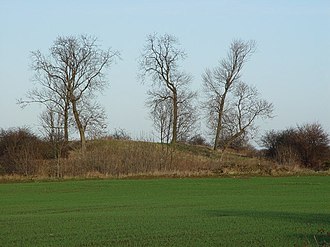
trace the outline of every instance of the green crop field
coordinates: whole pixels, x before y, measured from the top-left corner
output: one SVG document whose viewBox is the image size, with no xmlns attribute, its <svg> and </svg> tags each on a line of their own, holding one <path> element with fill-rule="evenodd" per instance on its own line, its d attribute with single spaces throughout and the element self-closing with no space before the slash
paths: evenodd
<svg viewBox="0 0 330 247">
<path fill-rule="evenodd" d="M 161 179 L 139 180 L 94 180 L 50 182 L 16 183 L 0 184 L 0 246 L 307 246 L 330 245 L 330 177 L 315 177 L 247 178 Z"/>
</svg>

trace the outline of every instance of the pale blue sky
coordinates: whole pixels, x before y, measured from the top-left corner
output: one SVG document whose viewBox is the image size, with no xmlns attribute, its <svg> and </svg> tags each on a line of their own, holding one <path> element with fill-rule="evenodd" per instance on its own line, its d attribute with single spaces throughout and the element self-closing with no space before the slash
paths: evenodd
<svg viewBox="0 0 330 247">
<path fill-rule="evenodd" d="M 257 87 L 264 98 L 274 103 L 276 118 L 260 123 L 260 133 L 272 129 L 282 129 L 299 124 L 318 121 L 329 133 L 330 130 L 330 0 L 253 0 L 249 1 L 203 0 L 176 0 L 159 1 L 144 0 L 140 1 L 126 0 L 117 1 L 57 0 L 52 1 L 38 0 L 0 0 L 0 85 L 0 128 L 5 128 L 25 125 L 37 130 L 39 122 L 38 117 L 41 107 L 33 105 L 22 110 L 16 103 L 17 99 L 23 97 L 27 90 L 33 87 L 31 79 L 33 72 L 29 69 L 30 59 L 30 51 L 39 50 L 46 54 L 57 36 L 87 34 L 96 36 L 104 48 L 111 47 L 120 51 L 123 59 L 117 62 L 108 73 L 110 85 L 100 98 L 100 102 L 106 107 L 110 131 L 116 128 L 124 128 L 134 136 L 147 135 L 153 130 L 145 104 L 147 86 L 140 83 L 137 78 L 137 61 L 147 34 L 156 32 L 173 34 L 178 37 L 188 56 L 182 67 L 193 76 L 192 88 L 201 92 L 201 75 L 206 68 L 216 66 L 219 60 L 225 56 L 231 41 L 238 38 L 247 40 L 252 39 L 258 43 L 258 49 L 247 64 L 243 73 L 244 81 Z"/>
</svg>

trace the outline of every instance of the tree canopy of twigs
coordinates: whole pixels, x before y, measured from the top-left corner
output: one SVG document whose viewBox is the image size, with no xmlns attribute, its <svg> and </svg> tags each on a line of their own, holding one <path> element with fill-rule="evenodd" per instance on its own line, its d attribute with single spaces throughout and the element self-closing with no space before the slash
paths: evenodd
<svg viewBox="0 0 330 247">
<path fill-rule="evenodd" d="M 234 40 L 231 44 L 226 58 L 222 59 L 217 67 L 213 69 L 206 69 L 202 76 L 203 82 L 203 86 L 206 100 L 204 104 L 207 112 L 209 126 L 214 134 L 214 142 L 213 147 L 215 151 L 220 145 L 225 149 L 235 140 L 247 134 L 248 130 L 253 129 L 255 120 L 260 117 L 271 117 L 273 109 L 273 105 L 260 98 L 258 91 L 254 88 L 241 81 L 243 67 L 254 52 L 257 44 L 253 41 Z"/>
<path fill-rule="evenodd" d="M 50 55 L 46 56 L 39 51 L 32 52 L 32 68 L 35 72 L 34 80 L 39 86 L 27 92 L 27 100 L 20 100 L 20 104 L 24 105 L 28 103 L 40 103 L 46 106 L 46 108 L 58 114 L 63 120 L 58 122 L 63 123 L 64 138 L 67 142 L 69 134 L 69 121 L 74 122 L 80 136 L 81 147 L 84 151 L 86 147 L 86 140 L 85 133 L 89 125 L 95 128 L 98 123 L 101 129 L 105 123 L 105 115 L 103 109 L 95 102 L 96 92 L 103 90 L 108 83 L 106 79 L 104 71 L 110 67 L 119 56 L 119 52 L 111 49 L 105 50 L 100 49 L 96 38 L 90 36 L 82 35 L 76 36 L 58 37 L 49 51 Z"/>
<path fill-rule="evenodd" d="M 161 141 L 167 140 L 171 139 L 170 143 L 174 144 L 191 130 L 196 120 L 195 108 L 193 106 L 192 102 L 196 94 L 187 87 L 191 81 L 191 76 L 180 69 L 180 62 L 186 58 L 186 53 L 181 49 L 177 38 L 168 34 L 162 35 L 152 34 L 147 37 L 146 43 L 140 58 L 140 68 L 142 81 L 146 82 L 150 77 L 152 89 L 148 91 L 149 98 L 147 104 L 150 108 L 151 115 L 155 125 L 156 129 L 160 131 Z"/>
</svg>

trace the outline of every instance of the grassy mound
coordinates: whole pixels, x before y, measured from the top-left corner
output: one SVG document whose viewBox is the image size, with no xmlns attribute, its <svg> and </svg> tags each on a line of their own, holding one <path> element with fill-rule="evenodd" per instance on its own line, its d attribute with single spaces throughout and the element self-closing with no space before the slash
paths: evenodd
<svg viewBox="0 0 330 247">
<path fill-rule="evenodd" d="M 102 178 L 147 177 L 199 177 L 222 176 L 279 176 L 297 174 L 314 174 L 315 172 L 309 170 L 303 169 L 296 165 L 286 166 L 282 165 L 278 165 L 273 162 L 257 156 L 252 156 L 242 152 L 228 151 L 224 154 L 219 151 L 215 151 L 208 147 L 183 144 L 178 144 L 175 148 L 169 145 L 156 143 L 136 141 L 118 140 L 97 140 L 88 142 L 86 153 L 82 154 L 79 149 L 73 150 L 67 158 L 44 160 L 37 160 L 28 163 L 33 165 L 33 173 L 22 176 L 2 176 L 1 181 L 15 179 L 16 180 L 30 178 L 34 179 L 62 178 L 89 178 L 93 177 Z"/>
</svg>

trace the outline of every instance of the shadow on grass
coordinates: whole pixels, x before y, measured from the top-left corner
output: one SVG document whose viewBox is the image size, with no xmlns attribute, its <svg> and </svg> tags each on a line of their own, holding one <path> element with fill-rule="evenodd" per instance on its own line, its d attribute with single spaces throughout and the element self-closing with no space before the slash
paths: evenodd
<svg viewBox="0 0 330 247">
<path fill-rule="evenodd" d="M 306 246 L 315 246 L 330 247 L 330 214 L 326 213 L 304 213 L 272 211 L 241 210 L 209 210 L 205 213 L 210 217 L 241 217 L 258 219 L 262 219 L 281 222 L 285 221 L 297 223 L 305 225 L 308 227 L 315 224 L 313 232 L 298 234 L 290 234 L 296 238 L 306 240 L 305 242 Z M 320 228 L 317 230 L 314 229 L 319 225 Z M 326 227 L 325 229 L 321 227 Z"/>
<path fill-rule="evenodd" d="M 330 214 L 318 213 L 303 213 L 272 211 L 266 211 L 244 210 L 207 210 L 206 213 L 209 217 L 228 217 L 232 216 L 245 217 L 261 218 L 266 219 L 271 219 L 283 221 L 283 220 L 290 221 L 307 224 L 325 224 L 330 226 Z"/>
</svg>

